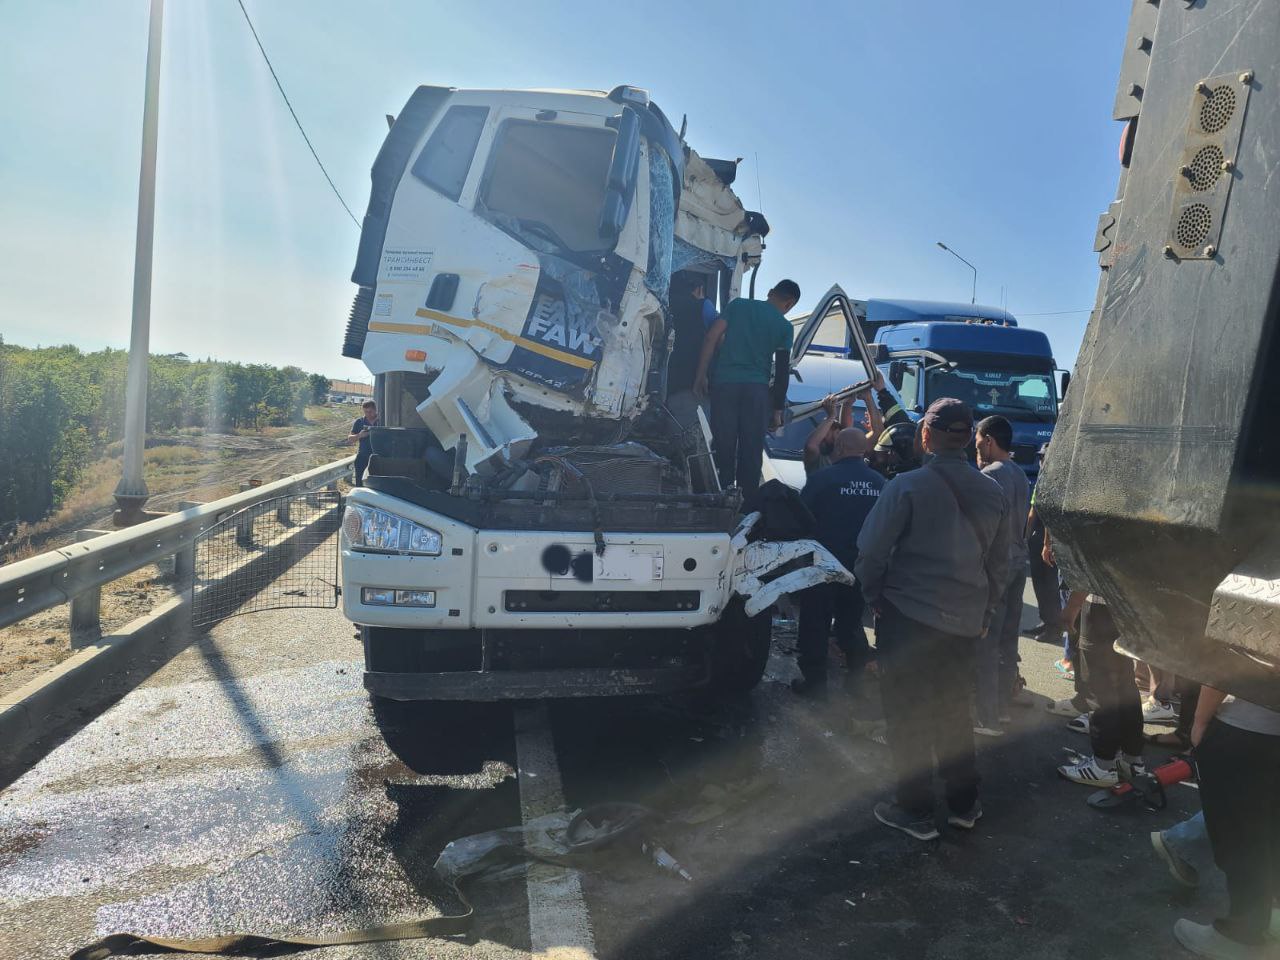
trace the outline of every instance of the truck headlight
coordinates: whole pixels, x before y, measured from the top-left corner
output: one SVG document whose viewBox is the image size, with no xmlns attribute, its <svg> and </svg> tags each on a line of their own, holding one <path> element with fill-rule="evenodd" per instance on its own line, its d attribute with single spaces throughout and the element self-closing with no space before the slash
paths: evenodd
<svg viewBox="0 0 1280 960">
<path fill-rule="evenodd" d="M 418 555 L 437 556 L 441 554 L 442 538 L 439 532 L 389 512 L 357 504 L 348 504 L 345 509 L 342 526 L 349 543 L 355 549 L 366 551 Z"/>
</svg>

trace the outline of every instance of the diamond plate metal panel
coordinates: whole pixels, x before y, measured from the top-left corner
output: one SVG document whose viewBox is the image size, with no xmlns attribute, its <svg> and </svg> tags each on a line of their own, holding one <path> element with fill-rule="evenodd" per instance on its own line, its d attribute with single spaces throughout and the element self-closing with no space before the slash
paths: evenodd
<svg viewBox="0 0 1280 960">
<path fill-rule="evenodd" d="M 1206 632 L 1209 638 L 1247 651 L 1280 667 L 1280 540 L 1272 540 L 1258 549 L 1223 580 L 1214 592 Z"/>
</svg>

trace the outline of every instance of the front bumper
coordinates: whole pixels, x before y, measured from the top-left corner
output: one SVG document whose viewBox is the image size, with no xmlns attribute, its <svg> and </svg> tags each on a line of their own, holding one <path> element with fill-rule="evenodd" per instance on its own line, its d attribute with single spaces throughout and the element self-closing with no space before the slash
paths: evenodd
<svg viewBox="0 0 1280 960">
<path fill-rule="evenodd" d="M 598 556 L 591 531 L 480 530 L 398 498 L 362 489 L 357 494 L 359 501 L 392 512 L 441 532 L 442 553 L 435 557 L 374 554 L 352 549 L 344 536 L 341 549 L 343 613 L 354 623 L 370 626 L 449 629 L 690 628 L 714 623 L 730 598 L 732 550 L 728 533 L 605 533 L 605 553 Z M 436 591 L 435 607 L 400 607 L 364 603 L 364 587 Z"/>
</svg>

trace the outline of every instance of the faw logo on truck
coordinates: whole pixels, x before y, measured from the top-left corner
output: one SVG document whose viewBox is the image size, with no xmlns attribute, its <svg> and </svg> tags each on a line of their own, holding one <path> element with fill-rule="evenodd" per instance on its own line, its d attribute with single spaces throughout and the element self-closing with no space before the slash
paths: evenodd
<svg viewBox="0 0 1280 960">
<path fill-rule="evenodd" d="M 592 299 L 568 296 L 564 285 L 544 269 L 539 278 L 536 291 L 515 349 L 503 366 L 528 378 L 560 391 L 580 393 L 589 381 L 601 354 L 602 342 L 595 325 L 598 306 Z"/>
<path fill-rule="evenodd" d="M 581 315 L 570 317 L 564 299 L 554 299 L 547 294 L 539 294 L 535 299 L 523 333 L 526 337 L 551 345 L 566 347 L 569 351 L 582 356 L 593 356 L 599 352 L 602 342 L 596 334 L 594 322 Z"/>
</svg>

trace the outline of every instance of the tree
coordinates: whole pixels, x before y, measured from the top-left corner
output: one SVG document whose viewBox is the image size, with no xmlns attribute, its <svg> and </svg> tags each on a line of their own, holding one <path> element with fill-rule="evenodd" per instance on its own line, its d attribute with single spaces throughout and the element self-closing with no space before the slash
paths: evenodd
<svg viewBox="0 0 1280 960">
<path fill-rule="evenodd" d="M 307 377 L 310 390 L 310 402 L 313 404 L 322 404 L 326 402 L 331 385 L 331 380 L 323 375 L 317 374 L 311 374 Z"/>
</svg>

